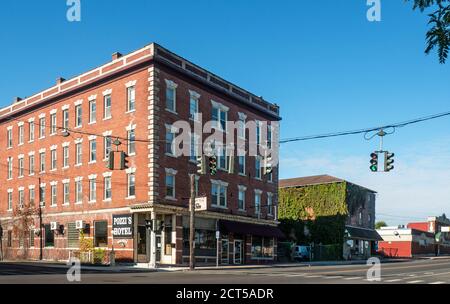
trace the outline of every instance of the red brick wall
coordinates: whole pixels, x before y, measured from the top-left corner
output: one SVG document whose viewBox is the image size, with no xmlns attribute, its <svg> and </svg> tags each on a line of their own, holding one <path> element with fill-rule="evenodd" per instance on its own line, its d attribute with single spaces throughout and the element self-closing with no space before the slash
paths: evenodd
<svg viewBox="0 0 450 304">
<path fill-rule="evenodd" d="M 387 257 L 412 257 L 412 247 L 411 242 L 379 242 L 378 245 L 378 252 L 383 255 Z"/>
</svg>

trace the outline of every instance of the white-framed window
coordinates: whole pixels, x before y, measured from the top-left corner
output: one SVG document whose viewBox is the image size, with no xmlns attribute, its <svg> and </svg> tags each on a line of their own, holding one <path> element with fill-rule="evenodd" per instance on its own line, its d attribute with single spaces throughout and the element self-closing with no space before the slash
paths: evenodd
<svg viewBox="0 0 450 304">
<path fill-rule="evenodd" d="M 238 209 L 243 211 L 244 210 L 246 209 L 245 205 L 246 189 L 248 189 L 244 186 L 238 186 Z"/>
<path fill-rule="evenodd" d="M 89 142 L 89 162 L 91 163 L 95 163 L 97 159 L 97 143 L 96 139 L 91 139 Z"/>
<path fill-rule="evenodd" d="M 21 158 L 18 158 L 18 177 L 20 178 L 24 176 L 24 161 L 23 157 L 19 157 Z"/>
<path fill-rule="evenodd" d="M 97 196 L 97 183 L 96 178 L 90 178 L 89 183 L 89 202 L 96 202 Z"/>
<path fill-rule="evenodd" d="M 166 135 L 165 142 L 166 140 L 165 147 L 165 151 L 166 155 L 174 155 L 174 146 L 175 132 L 174 128 L 170 125 L 166 125 Z"/>
<path fill-rule="evenodd" d="M 40 152 L 39 154 L 40 164 L 40 168 L 39 166 L 40 172 L 40 173 L 44 173 L 46 169 L 46 153 L 44 152 Z"/>
<path fill-rule="evenodd" d="M 13 140 L 12 127 L 7 129 L 7 148 L 12 148 L 13 144 Z"/>
<path fill-rule="evenodd" d="M 273 131 L 272 128 L 273 128 L 271 124 L 269 126 L 268 124 L 267 131 L 267 145 L 268 149 L 271 149 L 272 147 L 272 135 Z"/>
<path fill-rule="evenodd" d="M 75 127 L 78 128 L 82 126 L 82 105 L 80 104 L 75 106 Z"/>
<path fill-rule="evenodd" d="M 166 175 L 165 179 L 166 189 L 166 198 L 169 199 L 175 199 L 176 197 L 176 177 L 177 171 L 172 169 L 167 169 L 166 167 Z"/>
<path fill-rule="evenodd" d="M 199 141 L 199 137 L 197 134 L 191 133 L 190 136 L 190 154 L 189 159 L 192 161 L 196 162 L 198 154 L 200 142 Z"/>
<path fill-rule="evenodd" d="M 226 170 L 228 169 L 228 160 L 226 148 L 225 146 L 218 148 L 218 164 L 217 164 L 219 169 Z"/>
<path fill-rule="evenodd" d="M 51 187 L 51 206 L 53 207 L 57 206 L 57 186 L 56 184 L 52 184 Z"/>
<path fill-rule="evenodd" d="M 10 188 L 10 190 L 8 190 L 7 197 L 7 205 L 8 211 L 12 211 L 13 209 L 13 192 Z"/>
<path fill-rule="evenodd" d="M 105 138 L 104 136 L 104 160 L 108 160 L 110 155 L 110 153 L 112 150 L 112 138 L 110 136 L 106 136 Z"/>
<path fill-rule="evenodd" d="M 112 110 L 111 112 L 112 105 L 112 101 L 111 94 L 109 94 L 104 96 L 104 119 L 110 119 L 112 116 Z"/>
<path fill-rule="evenodd" d="M 80 204 L 82 203 L 83 193 L 82 181 L 81 179 L 77 179 L 75 182 L 75 202 L 76 204 Z"/>
<path fill-rule="evenodd" d="M 246 175 L 246 157 L 244 156 L 238 156 L 238 173 L 241 175 Z"/>
<path fill-rule="evenodd" d="M 239 138 L 244 139 L 246 138 L 246 131 L 245 127 L 246 121 L 247 116 L 243 113 L 238 113 L 239 118 L 238 121 L 238 127 L 237 134 Z"/>
<path fill-rule="evenodd" d="M 63 122 L 63 126 L 64 130 L 68 130 L 69 126 L 69 111 L 70 110 L 66 109 L 62 111 Z"/>
<path fill-rule="evenodd" d="M 89 102 L 89 123 L 91 124 L 96 123 L 96 113 L 97 109 L 96 104 L 96 99 L 91 99 Z"/>
<path fill-rule="evenodd" d="M 190 92 L 190 119 L 192 120 L 196 120 L 198 119 L 199 109 L 199 102 L 200 96 L 197 92 L 191 91 Z"/>
<path fill-rule="evenodd" d="M 112 198 L 112 189 L 111 180 L 111 176 L 108 176 L 104 177 L 104 200 L 111 200 Z"/>
<path fill-rule="evenodd" d="M 41 183 L 39 192 L 40 196 L 39 201 L 41 206 L 45 207 L 46 199 L 46 185 Z"/>
<path fill-rule="evenodd" d="M 58 150 L 54 149 L 52 150 L 51 151 L 51 170 L 56 170 L 57 168 L 57 151 Z"/>
<path fill-rule="evenodd" d="M 136 139 L 135 130 L 134 128 L 127 131 L 127 139 L 128 155 L 135 155 L 136 151 Z"/>
<path fill-rule="evenodd" d="M 273 215 L 273 194 L 271 193 L 267 193 L 267 201 L 268 215 Z"/>
<path fill-rule="evenodd" d="M 33 142 L 35 138 L 35 125 L 34 121 L 30 121 L 28 124 L 29 124 L 29 142 Z"/>
<path fill-rule="evenodd" d="M 261 157 L 257 156 L 255 158 L 255 178 L 257 179 L 261 179 L 261 173 L 262 169 L 261 162 Z"/>
<path fill-rule="evenodd" d="M 18 138 L 18 143 L 19 145 L 23 145 L 24 143 L 24 125 L 20 125 L 18 128 L 19 137 Z"/>
<path fill-rule="evenodd" d="M 257 120 L 256 121 L 256 137 L 257 145 L 260 145 L 261 144 L 261 140 L 262 134 L 261 135 L 262 126 L 262 122 Z"/>
<path fill-rule="evenodd" d="M 12 157 L 8 157 L 7 162 L 8 174 L 7 172 L 8 179 L 12 179 L 13 177 L 13 159 Z"/>
<path fill-rule="evenodd" d="M 35 174 L 35 155 L 33 154 L 31 155 L 29 155 L 29 175 L 31 176 Z"/>
<path fill-rule="evenodd" d="M 214 101 L 212 101 L 212 121 L 216 122 L 215 127 L 217 127 L 215 128 L 224 132 L 227 130 L 227 122 L 228 112 L 229 108 L 221 104 Z"/>
<path fill-rule="evenodd" d="M 69 167 L 69 146 L 64 146 L 63 149 L 63 168 L 65 168 Z"/>
<path fill-rule="evenodd" d="M 254 200 L 255 208 L 255 214 L 260 215 L 261 213 L 261 203 L 262 191 L 258 190 L 255 190 L 255 202 Z"/>
<path fill-rule="evenodd" d="M 24 189 L 22 188 L 21 190 L 20 188 L 18 192 L 19 198 L 18 204 L 20 209 L 23 209 L 24 207 L 24 197 L 25 199 L 24 193 Z"/>
<path fill-rule="evenodd" d="M 127 176 L 128 190 L 127 197 L 131 198 L 136 196 L 136 182 L 135 177 L 136 179 L 135 173 L 128 173 Z"/>
<path fill-rule="evenodd" d="M 82 143 L 77 143 L 76 146 L 76 165 L 78 166 L 82 164 Z"/>
<path fill-rule="evenodd" d="M 45 135 L 46 121 L 45 117 L 43 117 L 39 119 L 39 137 L 40 139 L 45 138 Z"/>
<path fill-rule="evenodd" d="M 52 113 L 50 116 L 51 127 L 50 128 L 50 135 L 55 135 L 57 132 L 57 117 L 56 113 Z"/>
<path fill-rule="evenodd" d="M 70 203 L 70 182 L 68 181 L 64 181 L 63 184 L 63 204 L 65 205 L 69 205 Z"/>
<path fill-rule="evenodd" d="M 136 86 L 132 86 L 127 88 L 127 112 L 130 112 L 135 111 L 136 90 L 135 87 Z"/>
<path fill-rule="evenodd" d="M 177 84 L 172 81 L 168 80 L 166 80 L 166 109 L 169 111 L 176 113 L 176 90 L 178 86 Z"/>
<path fill-rule="evenodd" d="M 211 188 L 211 205 L 215 207 L 219 207 L 226 208 L 227 206 L 227 190 L 228 184 L 220 182 L 212 181 Z"/>
<path fill-rule="evenodd" d="M 29 202 L 31 207 L 35 206 L 35 189 L 34 187 L 30 187 L 29 190 Z"/>
</svg>

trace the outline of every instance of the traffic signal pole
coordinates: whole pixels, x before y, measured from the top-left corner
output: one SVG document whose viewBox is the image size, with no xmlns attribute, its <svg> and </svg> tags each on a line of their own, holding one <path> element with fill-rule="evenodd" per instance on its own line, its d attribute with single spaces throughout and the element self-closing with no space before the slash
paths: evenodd
<svg viewBox="0 0 450 304">
<path fill-rule="evenodd" d="M 189 268 L 192 272 L 195 268 L 195 245 L 194 241 L 195 233 L 195 201 L 196 197 L 195 188 L 195 175 L 191 173 L 190 178 L 191 193 L 189 209 L 190 207 L 190 234 L 189 238 L 190 242 L 190 261 Z"/>
</svg>

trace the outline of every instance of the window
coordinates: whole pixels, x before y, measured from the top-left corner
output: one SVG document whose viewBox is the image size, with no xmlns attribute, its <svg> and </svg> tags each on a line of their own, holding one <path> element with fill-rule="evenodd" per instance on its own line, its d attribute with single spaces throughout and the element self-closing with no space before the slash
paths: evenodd
<svg viewBox="0 0 450 304">
<path fill-rule="evenodd" d="M 211 202 L 212 206 L 218 207 L 222 207 L 226 208 L 227 206 L 227 187 L 225 184 L 213 183 L 212 182 L 211 193 L 212 198 Z"/>
<path fill-rule="evenodd" d="M 174 82 L 167 80 L 166 81 L 167 86 L 166 91 L 166 109 L 173 112 L 176 112 L 176 90 L 177 86 Z"/>
<path fill-rule="evenodd" d="M 29 155 L 29 175 L 34 175 L 35 173 L 35 156 L 33 155 Z"/>
<path fill-rule="evenodd" d="M 267 143 L 268 149 L 271 149 L 272 147 L 272 127 L 273 126 L 269 125 L 267 131 Z"/>
<path fill-rule="evenodd" d="M 104 180 L 104 200 L 111 200 L 112 196 L 111 183 L 111 177 L 105 177 Z"/>
<path fill-rule="evenodd" d="M 135 86 L 133 86 L 127 88 L 127 111 L 130 112 L 135 110 L 135 94 L 136 94 L 135 90 Z"/>
<path fill-rule="evenodd" d="M 228 108 L 225 107 L 219 104 L 214 103 L 212 109 L 212 121 L 216 121 L 216 128 L 223 131 L 226 131 L 226 125 L 228 113 Z"/>
<path fill-rule="evenodd" d="M 80 233 L 76 228 L 76 223 L 72 222 L 67 224 L 67 234 L 68 244 L 68 248 L 79 248 L 79 239 Z"/>
<path fill-rule="evenodd" d="M 50 133 L 51 135 L 55 135 L 57 132 L 57 120 L 56 113 L 52 113 L 50 117 L 51 123 Z"/>
<path fill-rule="evenodd" d="M 359 225 L 362 225 L 363 223 L 363 215 L 361 211 L 360 210 L 358 217 L 358 221 Z"/>
<path fill-rule="evenodd" d="M 45 117 L 39 119 L 39 138 L 44 138 L 45 136 Z"/>
<path fill-rule="evenodd" d="M 261 136 L 262 136 L 261 132 L 261 128 L 262 122 L 260 121 L 256 121 L 256 137 L 257 145 L 260 145 L 261 143 Z"/>
<path fill-rule="evenodd" d="M 239 187 L 238 198 L 238 209 L 241 210 L 245 210 L 245 198 L 246 188 L 241 186 Z"/>
<path fill-rule="evenodd" d="M 46 224 L 45 226 L 44 224 L 45 234 L 45 247 L 54 247 L 54 231 L 51 230 L 51 226 L 50 224 Z"/>
<path fill-rule="evenodd" d="M 128 155 L 134 155 L 136 151 L 135 133 L 135 131 L 136 130 L 132 129 L 127 132 L 128 144 Z"/>
<path fill-rule="evenodd" d="M 170 155 L 174 155 L 174 144 L 175 134 L 173 131 L 171 126 L 166 126 L 166 142 L 165 149 L 166 154 Z"/>
<path fill-rule="evenodd" d="M 218 153 L 218 168 L 220 169 L 227 170 L 227 161 L 228 159 L 225 146 L 223 148 L 222 147 Z"/>
<path fill-rule="evenodd" d="M 106 221 L 97 221 L 99 222 L 94 222 L 94 246 L 96 247 L 100 247 L 104 248 L 108 247 L 108 222 Z"/>
<path fill-rule="evenodd" d="M 272 193 L 268 193 L 267 201 L 268 215 L 273 215 L 273 195 Z"/>
<path fill-rule="evenodd" d="M 107 95 L 105 96 L 104 97 L 104 119 L 108 119 L 111 118 L 111 106 L 112 104 L 111 99 L 111 95 Z"/>
<path fill-rule="evenodd" d="M 76 146 L 76 165 L 81 165 L 82 163 L 82 143 L 77 143 Z"/>
<path fill-rule="evenodd" d="M 261 158 L 257 156 L 255 158 L 255 178 L 260 179 L 261 179 L 261 172 L 262 168 L 261 163 Z"/>
<path fill-rule="evenodd" d="M 245 163 L 246 157 L 244 156 L 239 156 L 238 159 L 239 171 L 238 173 L 242 175 L 245 175 Z"/>
<path fill-rule="evenodd" d="M 96 100 L 94 99 L 89 101 L 89 123 L 91 123 L 91 124 L 96 122 Z"/>
<path fill-rule="evenodd" d="M 262 214 L 261 213 L 261 199 L 262 193 L 259 191 L 255 191 L 255 213 L 258 215 Z"/>
<path fill-rule="evenodd" d="M 30 121 L 29 124 L 29 142 L 33 142 L 35 138 L 35 126 L 34 121 Z"/>
<path fill-rule="evenodd" d="M 200 149 L 199 144 L 200 146 L 198 135 L 191 133 L 190 136 L 190 141 L 191 139 L 190 146 L 190 160 L 193 161 L 197 162 L 198 150 Z"/>
<path fill-rule="evenodd" d="M 128 173 L 128 197 L 135 197 L 136 193 L 135 182 L 135 175 L 134 173 L 130 173 L 129 175 Z"/>
<path fill-rule="evenodd" d="M 82 180 L 76 180 L 75 183 L 75 203 L 77 204 L 81 204 L 82 202 L 83 193 L 82 186 Z"/>
<path fill-rule="evenodd" d="M 29 197 L 30 207 L 34 207 L 35 205 L 35 188 L 29 188 Z"/>
<path fill-rule="evenodd" d="M 175 198 L 175 175 L 172 173 L 166 172 L 166 197 L 169 198 Z"/>
<path fill-rule="evenodd" d="M 240 137 L 241 139 L 245 139 L 246 135 L 245 128 L 246 119 L 246 115 L 242 113 L 239 113 L 238 128 L 237 133 L 239 138 Z"/>
<path fill-rule="evenodd" d="M 70 185 L 68 181 L 66 181 L 63 185 L 63 204 L 66 205 L 70 204 Z"/>
<path fill-rule="evenodd" d="M 18 143 L 19 145 L 23 145 L 24 143 L 24 127 L 25 126 L 21 125 L 19 127 L 19 134 Z"/>
<path fill-rule="evenodd" d="M 7 173 L 8 179 L 12 179 L 13 175 L 12 170 L 13 172 L 13 159 L 12 157 L 8 157 L 7 161 L 8 175 Z"/>
<path fill-rule="evenodd" d="M 261 258 L 272 259 L 274 255 L 274 242 L 273 238 L 265 237 L 252 236 L 251 254 L 252 258 L 256 259 Z"/>
<path fill-rule="evenodd" d="M 91 202 L 95 202 L 97 198 L 96 195 L 96 179 L 94 178 L 89 180 L 89 201 Z"/>
<path fill-rule="evenodd" d="M 35 238 L 35 233 L 34 229 L 31 229 L 29 232 L 29 244 L 30 248 L 34 248 L 35 244 L 34 246 Z"/>
<path fill-rule="evenodd" d="M 23 158 L 19 158 L 18 161 L 18 177 L 20 178 L 24 176 L 24 160 Z"/>
<path fill-rule="evenodd" d="M 89 151 L 90 149 L 89 158 L 89 162 L 92 163 L 96 162 L 97 158 L 96 157 L 97 150 L 96 139 L 93 139 L 89 141 Z"/>
<path fill-rule="evenodd" d="M 44 173 L 46 168 L 45 159 L 45 152 L 41 152 L 40 155 L 40 173 Z"/>
<path fill-rule="evenodd" d="M 43 206 L 45 206 L 45 201 L 46 197 L 45 193 L 46 187 L 45 185 L 40 185 L 40 191 L 39 189 L 40 199 L 40 204 Z"/>
<path fill-rule="evenodd" d="M 51 186 L 51 206 L 57 206 L 57 188 L 56 184 L 52 185 Z"/>
<path fill-rule="evenodd" d="M 69 127 L 69 112 L 67 108 L 65 111 L 64 109 L 62 113 L 63 117 L 63 126 L 64 130 L 67 130 Z"/>
<path fill-rule="evenodd" d="M 7 240 L 7 247 L 11 248 L 12 246 L 12 231 L 8 231 Z"/>
<path fill-rule="evenodd" d="M 8 211 L 12 211 L 13 209 L 12 203 L 13 199 L 13 195 L 12 191 L 8 191 L 7 197 L 8 207 Z"/>
<path fill-rule="evenodd" d="M 11 128 L 7 130 L 7 148 L 12 148 L 13 144 L 12 133 L 12 128 Z"/>
<path fill-rule="evenodd" d="M 111 137 L 107 136 L 109 137 L 104 137 L 104 159 L 107 160 L 109 159 L 110 152 L 112 151 L 112 141 Z"/>
<path fill-rule="evenodd" d="M 69 167 L 69 148 L 68 146 L 64 146 L 63 149 L 63 167 L 65 168 Z"/>
<path fill-rule="evenodd" d="M 57 168 L 57 153 L 56 149 L 52 149 L 54 150 L 51 150 L 51 170 L 56 170 Z"/>
<path fill-rule="evenodd" d="M 75 127 L 78 128 L 82 126 L 82 105 L 77 105 L 75 108 Z"/>
<path fill-rule="evenodd" d="M 200 95 L 197 93 L 193 91 L 190 91 L 190 119 L 195 120 L 199 119 L 198 118 L 199 108 L 199 101 Z"/>
<path fill-rule="evenodd" d="M 24 208 L 24 190 L 22 189 L 21 188 L 18 192 L 19 196 L 19 200 L 18 205 L 19 203 L 19 208 L 22 209 Z"/>
</svg>

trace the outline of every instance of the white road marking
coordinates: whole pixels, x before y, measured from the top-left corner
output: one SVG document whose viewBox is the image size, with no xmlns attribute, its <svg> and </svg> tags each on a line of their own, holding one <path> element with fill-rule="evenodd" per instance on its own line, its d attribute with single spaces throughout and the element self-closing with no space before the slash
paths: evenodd
<svg viewBox="0 0 450 304">
<path fill-rule="evenodd" d="M 446 282 L 439 281 L 430 283 L 428 284 L 435 285 L 446 284 Z"/>
<path fill-rule="evenodd" d="M 347 278 L 344 278 L 344 280 L 356 280 L 363 279 L 363 277 L 351 277 Z"/>
<path fill-rule="evenodd" d="M 297 277 L 306 276 L 305 272 L 304 274 L 287 274 L 284 276 L 291 277 Z"/>
<path fill-rule="evenodd" d="M 416 281 L 411 281 L 405 282 L 408 284 L 415 284 L 422 283 L 425 281 L 421 280 L 414 280 Z"/>
<path fill-rule="evenodd" d="M 323 276 L 319 275 L 308 275 L 310 276 L 305 276 L 305 278 L 320 278 Z"/>
<path fill-rule="evenodd" d="M 384 281 L 389 283 L 402 281 L 404 279 L 390 279 L 392 280 L 388 280 Z"/>
<path fill-rule="evenodd" d="M 343 278 L 343 276 L 331 276 L 327 277 L 324 277 L 324 279 L 336 279 Z"/>
</svg>

